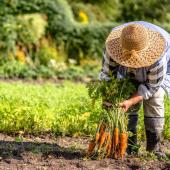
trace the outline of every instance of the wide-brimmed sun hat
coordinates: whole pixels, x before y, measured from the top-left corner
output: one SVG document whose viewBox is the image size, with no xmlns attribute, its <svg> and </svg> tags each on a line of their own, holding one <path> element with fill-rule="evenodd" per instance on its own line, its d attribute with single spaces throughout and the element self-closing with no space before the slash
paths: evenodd
<svg viewBox="0 0 170 170">
<path fill-rule="evenodd" d="M 128 24 L 130 25 L 120 27 L 116 29 L 111 32 L 106 40 L 106 50 L 108 55 L 117 63 L 124 66 L 132 68 L 137 68 L 146 67 L 151 65 L 157 61 L 161 56 L 165 50 L 166 42 L 163 36 L 158 32 L 150 29 L 146 27 L 141 24 Z"/>
</svg>

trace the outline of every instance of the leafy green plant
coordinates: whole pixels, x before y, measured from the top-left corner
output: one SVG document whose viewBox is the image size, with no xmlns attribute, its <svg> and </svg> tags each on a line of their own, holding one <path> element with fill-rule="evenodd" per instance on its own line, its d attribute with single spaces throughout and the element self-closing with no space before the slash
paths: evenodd
<svg viewBox="0 0 170 170">
<path fill-rule="evenodd" d="M 65 69 L 66 70 L 56 71 L 57 76 L 62 79 L 69 79 L 69 80 L 71 79 L 75 79 L 79 80 L 77 79 L 81 80 L 85 74 L 84 75 L 84 71 L 81 67 L 71 66 Z"/>
<path fill-rule="evenodd" d="M 17 30 L 18 37 L 17 41 L 21 42 L 22 43 L 27 46 L 30 44 L 37 44 L 39 39 L 43 36 L 44 36 L 46 31 L 47 21 L 44 19 L 42 14 L 35 13 L 33 14 L 28 14 L 18 15 L 16 19 L 17 21 Z"/>
<path fill-rule="evenodd" d="M 51 78 L 55 77 L 55 72 L 51 69 L 50 69 L 47 67 L 43 65 L 41 65 L 36 68 L 37 77 L 46 78 Z"/>
<path fill-rule="evenodd" d="M 71 65 L 67 65 L 66 63 L 62 62 L 52 62 L 52 59 L 51 61 L 48 65 L 48 66 L 40 64 L 36 65 L 26 62 L 27 63 L 22 63 L 16 60 L 12 59 L 13 60 L 0 61 L 2 62 L 0 65 L 0 78 L 16 78 L 25 79 L 34 78 L 32 79 L 42 78 L 46 79 L 51 78 L 55 78 L 71 80 L 79 80 L 81 81 L 87 78 L 88 79 L 94 78 L 97 77 L 98 71 L 100 69 L 95 67 L 95 66 L 92 68 L 88 66 L 84 65 L 83 67 L 79 66 Z"/>
<path fill-rule="evenodd" d="M 167 96 L 165 98 L 165 122 L 164 133 L 163 131 L 164 137 L 165 137 L 169 139 L 170 137 L 170 123 L 169 125 L 170 117 L 170 112 L 169 114 L 170 104 L 169 106 L 170 102 Z"/>
<path fill-rule="evenodd" d="M 89 135 L 95 130 L 100 108 L 99 104 L 94 110 L 90 105 L 90 102 L 87 93 L 86 89 L 83 84 L 76 84 L 69 82 L 59 85 L 47 83 L 43 85 L 24 84 L 19 82 L 17 83 L 3 83 L 3 81 L 0 85 L 0 91 L 1 95 L 0 100 L 0 132 L 17 133 L 22 130 L 24 134 L 25 133 L 37 134 L 42 133 L 52 133 L 60 135 L 80 135 L 84 134 Z"/>
<path fill-rule="evenodd" d="M 65 82 L 62 84 L 53 84 L 51 83 L 37 84 L 17 82 L 9 83 L 1 82 L 0 85 L 0 125 L 0 132 L 15 133 L 19 133 L 21 130 L 25 135 L 26 133 L 33 134 L 48 133 L 52 133 L 58 135 L 93 135 L 96 131 L 97 126 L 100 119 L 101 114 L 102 110 L 101 105 L 101 101 L 96 101 L 95 107 L 92 107 L 91 103 L 91 99 L 89 98 L 87 89 L 84 84 L 80 83 Z M 170 137 L 168 117 L 169 116 L 168 109 L 168 104 L 169 102 L 166 97 L 165 102 L 165 110 L 167 110 L 165 116 L 166 118 L 164 134 L 168 140 Z M 138 127 L 141 133 L 144 127 L 142 119 L 143 117 L 141 112 L 140 115 L 140 121 Z M 140 138 L 144 139 L 141 135 Z"/>
<path fill-rule="evenodd" d="M 8 78 L 14 78 L 12 77 L 22 78 L 29 77 L 29 74 L 26 73 L 29 71 L 29 67 L 26 64 L 18 62 L 19 61 L 14 60 L 13 61 L 5 62 L 0 68 L 2 72 L 1 73 L 1 77 Z"/>
<path fill-rule="evenodd" d="M 58 54 L 56 48 L 52 47 L 41 47 L 35 55 L 36 55 L 36 57 L 40 62 L 40 64 L 47 66 L 48 66 L 51 60 L 55 60 L 53 61 L 57 62 L 58 57 L 59 59 Z"/>
<path fill-rule="evenodd" d="M 91 82 L 87 85 L 88 91 L 90 97 L 94 102 L 98 99 L 102 99 L 111 103 L 115 106 L 117 106 L 117 104 L 123 100 L 128 99 L 136 90 L 135 86 L 133 84 L 130 80 L 131 79 L 115 79 L 114 77 L 109 80 L 111 81 L 105 81 L 105 80 L 93 82 Z M 124 88 L 127 87 L 129 88 Z"/>
<path fill-rule="evenodd" d="M 0 16 L 0 45 L 1 53 L 4 58 L 8 58 L 7 57 L 10 52 L 14 53 L 15 49 L 15 43 L 17 39 L 17 35 L 16 28 L 17 26 L 16 21 L 14 17 L 15 16 L 10 15 L 6 15 L 4 16 Z"/>
</svg>

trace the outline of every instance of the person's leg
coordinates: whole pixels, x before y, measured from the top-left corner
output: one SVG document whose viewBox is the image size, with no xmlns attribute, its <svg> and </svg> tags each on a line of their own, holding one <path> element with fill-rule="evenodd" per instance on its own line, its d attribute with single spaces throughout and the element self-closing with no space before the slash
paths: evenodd
<svg viewBox="0 0 170 170">
<path fill-rule="evenodd" d="M 160 144 L 161 136 L 163 130 L 164 124 L 164 96 L 165 92 L 163 88 L 160 88 L 153 96 L 152 98 L 143 101 L 144 111 L 144 116 L 145 116 L 144 120 L 146 133 L 146 137 L 147 141 L 146 148 L 147 151 L 153 152 L 158 156 L 166 156 L 161 152 L 160 148 Z"/>
<path fill-rule="evenodd" d="M 138 149 L 137 144 L 137 130 L 138 116 L 138 112 L 140 108 L 140 105 L 142 104 L 138 104 L 134 106 L 133 106 L 128 113 L 128 131 L 131 132 L 130 136 L 128 138 L 128 145 L 127 152 L 128 154 L 137 153 Z"/>
</svg>

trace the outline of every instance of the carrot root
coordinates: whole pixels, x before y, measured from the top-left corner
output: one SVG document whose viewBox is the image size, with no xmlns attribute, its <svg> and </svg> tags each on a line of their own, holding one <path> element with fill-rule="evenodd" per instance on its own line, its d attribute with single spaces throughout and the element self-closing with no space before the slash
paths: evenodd
<svg viewBox="0 0 170 170">
<path fill-rule="evenodd" d="M 92 153 L 95 147 L 95 141 L 93 140 L 91 140 L 89 144 L 88 149 L 87 155 L 90 156 Z"/>
<path fill-rule="evenodd" d="M 125 155 L 127 147 L 127 144 L 128 136 L 126 132 L 122 133 L 120 135 L 120 156 L 122 159 Z"/>
</svg>

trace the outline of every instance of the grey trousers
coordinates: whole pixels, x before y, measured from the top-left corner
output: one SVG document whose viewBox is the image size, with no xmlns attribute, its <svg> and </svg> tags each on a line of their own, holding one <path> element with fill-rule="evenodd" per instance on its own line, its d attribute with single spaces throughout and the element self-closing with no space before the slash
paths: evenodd
<svg viewBox="0 0 170 170">
<path fill-rule="evenodd" d="M 145 129 L 151 132 L 156 133 L 160 133 L 163 131 L 164 123 L 164 98 L 165 92 L 163 88 L 159 88 L 159 89 L 150 99 L 146 100 L 143 101 L 144 117 L 144 119 Z M 134 106 L 129 113 L 129 118 L 132 119 L 138 115 L 138 110 L 139 112 L 140 106 L 142 104 L 138 104 Z M 129 123 L 128 127 L 129 125 L 129 129 L 131 129 L 135 128 L 134 126 L 138 123 L 136 122 L 131 122 L 131 124 L 129 120 L 130 125 Z M 136 117 L 134 120 L 135 121 L 137 121 Z"/>
</svg>

